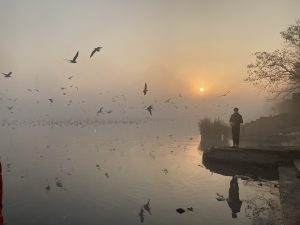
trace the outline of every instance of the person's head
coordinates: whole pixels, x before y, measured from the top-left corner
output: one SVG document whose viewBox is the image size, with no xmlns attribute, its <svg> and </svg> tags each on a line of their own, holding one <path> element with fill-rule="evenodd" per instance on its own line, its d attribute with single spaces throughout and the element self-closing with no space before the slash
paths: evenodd
<svg viewBox="0 0 300 225">
<path fill-rule="evenodd" d="M 234 112 L 236 112 L 237 113 L 239 109 L 238 108 L 234 108 Z"/>
</svg>

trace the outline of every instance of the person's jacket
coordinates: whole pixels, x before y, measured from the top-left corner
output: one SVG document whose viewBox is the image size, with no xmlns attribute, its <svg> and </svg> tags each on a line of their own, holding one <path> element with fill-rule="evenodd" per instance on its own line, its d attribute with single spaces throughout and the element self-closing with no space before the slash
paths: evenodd
<svg viewBox="0 0 300 225">
<path fill-rule="evenodd" d="M 237 112 L 236 112 L 232 114 L 229 121 L 230 122 L 232 126 L 240 126 L 241 123 L 243 123 L 243 119 L 241 115 Z"/>
</svg>

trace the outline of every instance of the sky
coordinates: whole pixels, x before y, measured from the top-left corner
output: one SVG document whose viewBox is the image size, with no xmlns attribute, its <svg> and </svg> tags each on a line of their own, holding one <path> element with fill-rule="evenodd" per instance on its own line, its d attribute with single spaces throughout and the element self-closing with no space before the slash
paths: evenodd
<svg viewBox="0 0 300 225">
<path fill-rule="evenodd" d="M 263 91 L 254 88 L 243 80 L 247 77 L 247 67 L 254 59 L 252 53 L 259 51 L 270 51 L 282 47 L 283 43 L 280 33 L 299 18 L 300 0 L 227 0 L 189 0 L 185 1 L 175 0 L 128 1 L 122 0 L 62 0 L 58 1 L 34 0 L 0 0 L 0 27 L 1 31 L 0 54 L 0 70 L 5 73 L 12 71 L 12 78 L 7 79 L 0 76 L 0 93 L 1 99 L 0 110 L 4 118 L 30 117 L 40 115 L 63 117 L 79 116 L 84 117 L 95 116 L 97 110 L 103 105 L 105 109 L 114 110 L 110 118 L 140 118 L 149 117 L 144 108 L 152 103 L 154 108 L 153 118 L 174 118 L 181 119 L 189 117 L 198 118 L 206 116 L 226 119 L 232 111 L 232 107 L 239 107 L 246 121 L 269 113 L 271 103 L 266 102 L 266 96 Z M 65 60 L 72 58 L 79 51 L 78 64 L 70 64 Z M 103 46 L 102 50 L 90 59 L 89 56 L 93 48 Z M 149 87 L 149 93 L 144 97 L 142 92 L 145 81 Z M 227 97 L 217 97 L 231 90 Z M 7 106 L 14 106 L 14 112 L 7 110 Z M 54 98 L 54 105 L 48 102 L 48 98 Z M 60 87 L 66 87 L 66 91 L 61 91 Z M 170 104 L 164 103 L 170 97 Z M 39 90 L 30 92 L 26 89 Z M 71 99 L 73 104 L 67 106 Z M 198 91 L 202 87 L 204 92 Z M 7 98 L 18 99 L 13 101 Z M 73 76 L 71 80 L 66 78 Z"/>
</svg>

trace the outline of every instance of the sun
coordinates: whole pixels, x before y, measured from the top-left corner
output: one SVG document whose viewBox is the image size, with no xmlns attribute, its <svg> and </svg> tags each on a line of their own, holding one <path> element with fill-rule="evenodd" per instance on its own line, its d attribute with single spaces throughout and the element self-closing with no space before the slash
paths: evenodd
<svg viewBox="0 0 300 225">
<path fill-rule="evenodd" d="M 204 88 L 202 87 L 199 89 L 202 94 L 204 92 Z"/>
</svg>

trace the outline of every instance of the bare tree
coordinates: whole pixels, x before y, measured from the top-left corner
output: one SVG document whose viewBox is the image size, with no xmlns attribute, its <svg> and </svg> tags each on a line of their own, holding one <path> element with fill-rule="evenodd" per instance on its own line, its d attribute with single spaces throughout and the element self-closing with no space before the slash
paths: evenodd
<svg viewBox="0 0 300 225">
<path fill-rule="evenodd" d="M 275 98 L 281 96 L 285 97 L 296 91 L 300 90 L 300 20 L 298 20 L 295 25 L 289 26 L 286 31 L 281 32 L 281 35 L 285 41 L 284 47 L 280 50 L 276 50 L 272 52 L 258 52 L 254 53 L 256 60 L 255 62 L 247 66 L 248 70 L 248 76 L 245 80 L 251 83 L 255 86 L 262 89 L 275 94 Z"/>
</svg>

